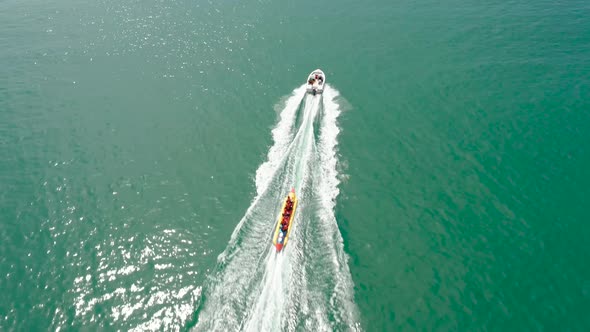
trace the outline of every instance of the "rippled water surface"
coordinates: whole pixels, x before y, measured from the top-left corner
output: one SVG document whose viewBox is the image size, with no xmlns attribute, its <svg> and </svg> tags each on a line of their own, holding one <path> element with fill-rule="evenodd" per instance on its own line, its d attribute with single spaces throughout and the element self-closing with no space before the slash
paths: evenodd
<svg viewBox="0 0 590 332">
<path fill-rule="evenodd" d="M 590 180 L 590 26 L 588 1 L 396 2 L 308 2 L 166 0 L 130 1 L 0 1 L 0 292 L 0 330 L 206 330 L 208 326 L 247 330 L 298 330 L 577 331 L 589 330 L 590 285 L 588 207 Z M 284 256 L 271 255 L 270 234 L 280 200 L 291 185 L 301 189 L 302 203 L 297 228 Z M 300 86 L 314 68 L 323 68 L 331 88 L 321 101 L 307 103 Z M 220 301 L 228 290 L 235 290 L 236 298 Z"/>
</svg>

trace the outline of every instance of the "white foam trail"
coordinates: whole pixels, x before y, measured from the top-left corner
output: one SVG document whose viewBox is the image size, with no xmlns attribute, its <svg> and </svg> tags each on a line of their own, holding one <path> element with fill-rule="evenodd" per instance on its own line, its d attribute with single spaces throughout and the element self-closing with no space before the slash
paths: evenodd
<svg viewBox="0 0 590 332">
<path fill-rule="evenodd" d="M 280 169 L 289 153 L 289 146 L 293 144 L 292 130 L 299 105 L 305 94 L 305 86 L 303 85 L 292 92 L 291 96 L 285 102 L 283 110 L 279 113 L 280 119 L 276 126 L 272 131 L 274 143 L 269 151 L 267 161 L 262 164 L 257 171 L 256 176 L 257 195 L 243 217 L 234 230 L 226 250 L 218 258 L 219 264 L 217 274 L 211 281 L 210 291 L 199 316 L 195 330 L 209 331 L 224 330 L 238 330 L 242 328 L 244 320 L 252 309 L 254 301 L 263 290 L 261 281 L 271 273 L 270 269 L 276 267 L 273 260 L 269 258 L 271 251 L 270 232 L 275 223 L 278 210 L 277 202 L 284 197 L 275 197 L 267 190 L 276 177 L 276 172 Z M 281 196 L 287 194 L 283 188 L 278 188 Z"/>
<path fill-rule="evenodd" d="M 303 112 L 304 119 L 300 129 L 297 134 L 297 137 L 295 138 L 297 149 L 294 162 L 293 175 L 292 181 L 295 185 L 296 190 L 299 194 L 301 190 L 302 182 L 306 171 L 309 166 L 309 162 L 315 146 L 315 140 L 313 134 L 313 122 L 319 110 L 319 101 L 321 100 L 320 96 L 313 97 L 308 95 Z"/>
<path fill-rule="evenodd" d="M 322 186 L 322 195 L 320 195 L 325 208 L 329 211 L 333 211 L 335 205 L 335 201 L 339 193 L 338 187 L 339 183 L 337 175 L 337 158 L 336 154 L 337 138 L 340 131 L 336 122 L 341 112 L 338 105 L 335 101 L 339 93 L 328 86 L 324 94 L 324 113 L 319 141 L 319 150 L 321 161 L 321 178 L 325 180 L 320 182 Z"/>
<path fill-rule="evenodd" d="M 288 265 L 293 251 L 295 234 L 293 228 L 289 244 L 281 254 L 272 254 L 262 283 L 263 288 L 245 324 L 245 331 L 276 331 L 282 324 L 282 319 L 285 310 L 284 299 L 290 285 L 289 281 L 290 269 Z M 293 140 L 294 154 L 291 159 L 292 163 L 288 166 L 292 175 L 290 183 L 294 185 L 299 196 L 303 195 L 302 181 L 305 176 L 306 169 L 315 144 L 313 133 L 313 121 L 318 111 L 320 97 L 312 98 L 307 96 L 303 113 L 303 120 L 301 126 Z M 293 227 L 297 228 L 297 218 L 293 222 Z"/>
<path fill-rule="evenodd" d="M 323 234 L 325 242 L 333 244 L 329 248 L 332 252 L 333 275 L 336 277 L 334 291 L 330 299 L 331 311 L 335 314 L 336 322 L 354 330 L 360 330 L 357 308 L 354 302 L 353 284 L 344 249 L 342 237 L 338 229 L 334 211 L 337 197 L 339 193 L 339 184 L 337 168 L 337 137 L 340 131 L 337 125 L 337 119 L 341 112 L 336 100 L 340 94 L 329 85 L 324 92 L 324 113 L 318 147 L 321 167 L 321 175 L 317 190 L 322 207 L 319 214 L 320 219 L 329 225 Z"/>
<path fill-rule="evenodd" d="M 259 297 L 251 316 L 245 323 L 244 331 L 272 331 L 274 326 L 279 326 L 281 319 L 281 311 L 277 311 L 272 309 L 279 309 L 283 307 L 283 286 L 281 273 L 284 260 L 284 255 L 273 253 L 268 261 L 266 273 L 262 283 L 264 286 L 262 292 Z"/>
<path fill-rule="evenodd" d="M 256 176 L 257 196 L 238 224 L 226 249 L 219 257 L 218 272 L 212 281 L 194 330 L 211 331 L 223 330 L 240 331 L 289 331 L 308 330 L 312 331 L 359 330 L 357 310 L 353 300 L 353 286 L 341 237 L 334 214 L 335 201 L 339 193 L 336 150 L 338 132 L 337 121 L 340 111 L 337 101 L 338 92 L 327 85 L 323 97 L 307 95 L 303 86 L 294 91 L 286 101 L 278 123 L 272 132 L 274 143 L 268 154 L 268 160 L 259 167 Z M 270 236 L 279 211 L 278 203 L 294 184 L 298 193 L 299 204 L 288 244 L 280 254 L 276 254 L 270 243 Z M 317 143 L 314 134 L 314 119 L 323 108 L 323 115 L 320 124 L 320 135 Z M 293 127 L 302 98 L 304 105 L 301 124 L 294 135 Z"/>
<path fill-rule="evenodd" d="M 252 210 L 256 205 L 262 194 L 267 189 L 270 182 L 289 151 L 288 146 L 292 139 L 292 130 L 296 113 L 301 101 L 305 95 L 307 86 L 303 85 L 291 92 L 291 95 L 285 102 L 283 110 L 280 113 L 280 118 L 278 123 L 272 131 L 272 135 L 274 143 L 270 149 L 267 157 L 267 161 L 260 165 L 256 172 L 256 179 L 257 195 L 231 235 L 230 243 L 235 242 L 236 238 L 244 223 L 251 214 Z M 223 260 L 227 257 L 227 249 L 218 258 Z"/>
<path fill-rule="evenodd" d="M 337 137 L 340 131 L 337 125 L 337 119 L 341 112 L 337 102 L 338 92 L 330 87 L 326 87 L 321 108 L 323 115 L 319 124 L 320 130 L 317 145 L 313 144 L 313 155 L 309 156 L 310 177 L 312 190 L 302 190 L 301 207 L 302 213 L 298 212 L 301 219 L 294 230 L 294 238 L 289 242 L 292 252 L 288 257 L 291 268 L 289 272 L 290 284 L 287 294 L 289 306 L 283 309 L 297 319 L 288 319 L 281 327 L 286 330 L 293 331 L 305 330 L 314 331 L 331 331 L 360 330 L 357 309 L 354 303 L 353 285 L 341 236 L 334 213 L 339 184 L 337 168 Z"/>
<path fill-rule="evenodd" d="M 286 152 L 286 148 L 292 140 L 291 129 L 294 124 L 294 120 L 296 113 L 301 101 L 305 94 L 307 86 L 304 85 L 294 90 L 290 98 L 286 101 L 284 109 L 280 114 L 280 120 L 276 127 L 272 130 L 272 136 L 275 144 L 269 150 L 267 161 L 260 166 L 256 173 L 256 180 L 257 194 L 259 195 L 267 189 L 270 180 L 275 173 L 277 168 L 281 163 Z"/>
</svg>

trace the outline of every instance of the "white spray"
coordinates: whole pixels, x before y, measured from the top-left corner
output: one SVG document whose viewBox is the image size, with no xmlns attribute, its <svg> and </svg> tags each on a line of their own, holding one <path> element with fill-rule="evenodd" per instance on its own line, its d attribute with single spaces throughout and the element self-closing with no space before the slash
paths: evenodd
<svg viewBox="0 0 590 332">
<path fill-rule="evenodd" d="M 338 129 L 336 121 L 340 111 L 336 100 L 338 93 L 328 85 L 323 96 L 306 95 L 303 86 L 293 91 L 292 97 L 287 99 L 278 123 L 272 132 L 274 143 L 268 154 L 268 160 L 259 167 L 256 174 L 257 195 L 234 231 L 227 248 L 219 257 L 218 273 L 211 280 L 195 329 L 204 331 L 221 330 L 244 331 L 312 330 L 321 331 L 349 329 L 358 330 L 357 310 L 353 301 L 352 282 L 334 212 L 335 201 L 338 194 L 337 162 L 336 153 Z M 289 242 L 283 251 L 277 254 L 271 243 L 271 234 L 275 224 L 280 202 L 291 187 L 295 186 L 300 201 L 293 223 L 293 228 Z M 317 143 L 314 134 L 314 120 L 322 108 L 324 113 L 319 125 L 320 133 Z M 298 110 L 303 98 L 302 122 L 299 128 L 294 128 Z"/>
</svg>

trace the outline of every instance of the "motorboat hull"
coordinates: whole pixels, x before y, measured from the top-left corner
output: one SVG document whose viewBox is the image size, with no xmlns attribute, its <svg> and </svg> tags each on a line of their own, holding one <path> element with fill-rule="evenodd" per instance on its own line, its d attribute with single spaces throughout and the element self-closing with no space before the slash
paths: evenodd
<svg viewBox="0 0 590 332">
<path fill-rule="evenodd" d="M 323 71 L 319 69 L 316 69 L 308 76 L 306 89 L 308 93 L 310 93 L 314 95 L 323 93 L 325 87 L 326 81 L 326 77 Z"/>
</svg>

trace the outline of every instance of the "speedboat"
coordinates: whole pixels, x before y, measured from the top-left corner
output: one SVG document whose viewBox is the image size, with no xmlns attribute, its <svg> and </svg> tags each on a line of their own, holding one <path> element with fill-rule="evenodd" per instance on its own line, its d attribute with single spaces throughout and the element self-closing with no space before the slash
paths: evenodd
<svg viewBox="0 0 590 332">
<path fill-rule="evenodd" d="M 319 69 L 317 69 L 310 73 L 308 77 L 307 82 L 307 92 L 312 94 L 315 95 L 318 93 L 322 93 L 323 92 L 326 81 L 326 77 L 323 71 Z"/>
<path fill-rule="evenodd" d="M 291 188 L 291 191 L 285 199 L 282 206 L 281 211 L 275 230 L 273 237 L 273 244 L 276 248 L 277 253 L 280 252 L 287 243 L 292 227 L 292 223 L 297 205 L 297 198 L 295 194 L 295 190 Z"/>
</svg>

